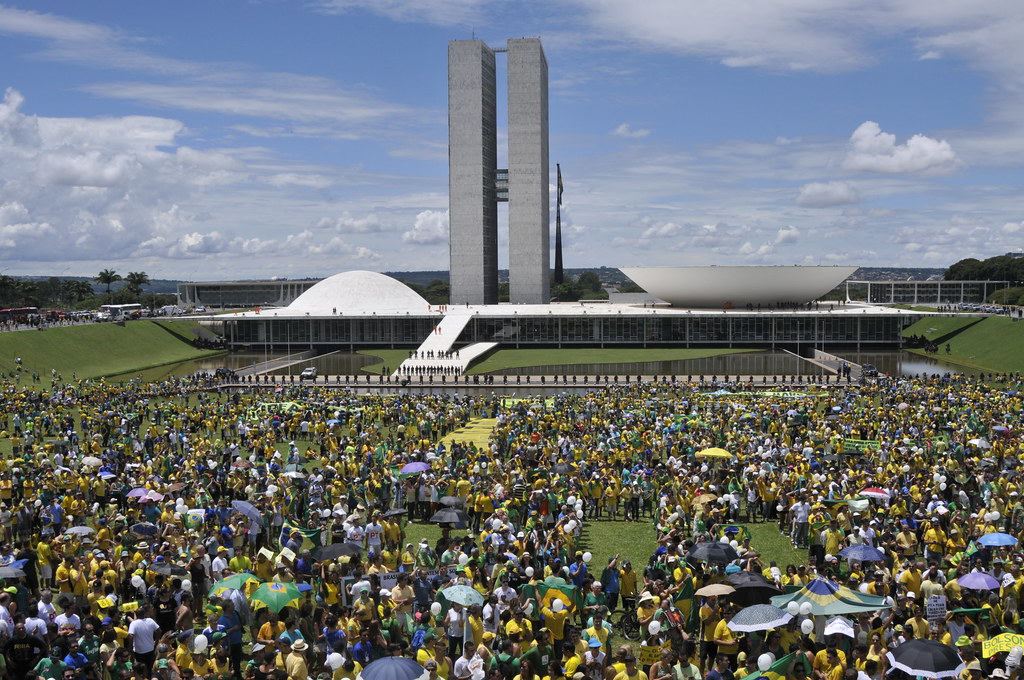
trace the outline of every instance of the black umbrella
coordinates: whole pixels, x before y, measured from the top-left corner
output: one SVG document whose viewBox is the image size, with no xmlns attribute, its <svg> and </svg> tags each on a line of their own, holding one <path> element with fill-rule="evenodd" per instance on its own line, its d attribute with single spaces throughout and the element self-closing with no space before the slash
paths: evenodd
<svg viewBox="0 0 1024 680">
<path fill-rule="evenodd" d="M 440 524 L 460 524 L 467 525 L 470 521 L 469 515 L 461 509 L 448 507 L 450 508 L 443 508 L 435 513 L 429 520 L 431 523 Z"/>
<path fill-rule="evenodd" d="M 783 592 L 770 583 L 760 574 L 756 572 L 742 571 L 727 576 L 726 581 L 735 587 L 736 591 L 728 596 L 729 600 L 744 607 L 760 604 L 765 604 L 769 603 L 770 598 Z"/>
<path fill-rule="evenodd" d="M 444 496 L 437 501 L 442 505 L 447 506 L 460 506 L 463 504 L 463 500 L 460 497 Z"/>
<path fill-rule="evenodd" d="M 559 463 L 553 466 L 552 471 L 557 474 L 563 475 L 571 473 L 571 466 L 566 463 Z"/>
<path fill-rule="evenodd" d="M 687 553 L 687 557 L 699 561 L 719 563 L 728 563 L 737 560 L 739 556 L 736 550 L 730 544 L 713 541 L 706 541 L 698 543 Z"/>
<path fill-rule="evenodd" d="M 353 543 L 334 543 L 330 545 L 317 548 L 313 553 L 314 558 L 320 561 L 334 560 L 341 556 L 356 556 L 360 554 L 361 549 Z"/>
<path fill-rule="evenodd" d="M 156 562 L 149 566 L 148 569 L 155 573 L 167 576 L 188 576 L 189 572 L 179 565 L 167 562 Z"/>
<path fill-rule="evenodd" d="M 384 512 L 382 516 L 385 517 L 390 517 L 399 516 L 407 514 L 407 509 L 403 508 L 393 508 Z"/>
<path fill-rule="evenodd" d="M 891 666 L 900 669 L 912 676 L 920 676 L 930 678 L 943 678 L 956 676 L 965 668 L 965 664 L 955 649 L 936 640 L 924 639 L 912 639 L 900 645 L 887 654 Z"/>
<path fill-rule="evenodd" d="M 0 567 L 0 579 L 17 578 L 23 577 L 27 574 L 23 570 L 13 567 Z"/>
</svg>

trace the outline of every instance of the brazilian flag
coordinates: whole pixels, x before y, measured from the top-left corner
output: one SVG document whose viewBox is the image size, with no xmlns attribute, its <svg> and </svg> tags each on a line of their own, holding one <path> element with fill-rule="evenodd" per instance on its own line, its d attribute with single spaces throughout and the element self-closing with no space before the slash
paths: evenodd
<svg viewBox="0 0 1024 680">
<path fill-rule="evenodd" d="M 298 532 L 302 538 L 300 550 L 312 550 L 323 545 L 321 535 L 322 529 L 308 529 L 303 527 L 291 520 L 283 520 L 281 533 L 279 539 L 280 546 L 284 547 L 287 543 L 293 532 Z"/>
<path fill-rule="evenodd" d="M 555 599 L 561 599 L 567 610 L 575 607 L 575 611 L 581 611 L 583 606 L 583 595 L 579 588 L 574 585 L 569 584 L 559 577 L 552 576 L 536 584 L 536 598 L 540 605 L 550 608 Z"/>
<path fill-rule="evenodd" d="M 740 679 L 742 680 L 786 680 L 787 674 L 786 672 L 790 664 L 796 656 L 796 653 L 791 653 L 779 659 L 772 664 L 767 671 L 757 671 L 747 676 Z M 805 660 L 801 662 L 809 665 Z"/>
</svg>

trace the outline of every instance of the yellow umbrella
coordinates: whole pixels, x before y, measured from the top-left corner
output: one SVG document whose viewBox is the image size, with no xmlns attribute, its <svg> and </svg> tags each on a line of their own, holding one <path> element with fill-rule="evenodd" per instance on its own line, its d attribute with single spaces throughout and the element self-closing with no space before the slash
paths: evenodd
<svg viewBox="0 0 1024 680">
<path fill-rule="evenodd" d="M 715 447 L 703 450 L 695 454 L 697 457 L 716 458 L 733 458 L 732 454 L 724 449 Z"/>
</svg>

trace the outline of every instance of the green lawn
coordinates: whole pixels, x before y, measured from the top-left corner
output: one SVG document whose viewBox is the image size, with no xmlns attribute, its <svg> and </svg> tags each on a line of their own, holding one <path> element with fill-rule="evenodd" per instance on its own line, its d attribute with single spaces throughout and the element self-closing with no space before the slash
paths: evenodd
<svg viewBox="0 0 1024 680">
<path fill-rule="evenodd" d="M 477 374 L 501 371 L 512 368 L 547 366 L 636 363 L 696 359 L 728 354 L 751 352 L 747 349 L 682 349 L 660 348 L 656 349 L 632 348 L 572 348 L 568 349 L 500 349 L 469 369 L 468 373 Z"/>
<path fill-rule="evenodd" d="M 0 334 L 0 365 L 5 371 L 13 369 L 15 358 L 21 358 L 23 370 L 49 376 L 52 368 L 67 378 L 94 378 L 150 368 L 167 364 L 218 354 L 218 351 L 198 350 L 150 321 L 131 321 L 122 326 L 114 323 L 49 328 L 45 330 L 9 332 Z M 188 329 L 179 329 L 184 335 Z"/>
<path fill-rule="evenodd" d="M 924 353 L 923 350 L 909 350 L 915 353 L 930 356 L 936 356 L 946 362 L 983 371 L 1002 372 L 1024 371 L 1024 355 L 1018 350 L 1024 343 L 1024 322 L 1015 322 L 1009 318 L 1000 316 L 987 318 L 963 330 L 949 340 L 950 354 L 946 354 L 943 346 L 938 355 Z M 921 334 L 930 328 L 939 329 L 938 322 L 951 323 L 962 320 L 957 318 L 937 318 L 933 321 L 923 320 L 908 328 L 908 333 L 919 325 L 924 327 L 916 333 Z M 940 337 L 944 333 L 938 330 L 927 337 Z"/>
<path fill-rule="evenodd" d="M 409 357 L 410 350 L 399 350 L 375 349 L 371 350 L 360 351 L 359 354 L 380 358 L 379 362 L 365 366 L 361 370 L 368 373 L 379 374 L 384 366 L 387 366 L 393 370 L 397 368 L 402 362 Z"/>
</svg>

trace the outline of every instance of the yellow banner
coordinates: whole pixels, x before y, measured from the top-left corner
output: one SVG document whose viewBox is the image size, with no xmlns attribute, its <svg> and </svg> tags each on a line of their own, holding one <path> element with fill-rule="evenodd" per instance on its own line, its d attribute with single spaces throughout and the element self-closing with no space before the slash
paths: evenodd
<svg viewBox="0 0 1024 680">
<path fill-rule="evenodd" d="M 660 655 L 662 650 L 671 648 L 668 642 L 660 646 L 640 646 L 637 656 L 638 665 L 651 665 L 660 660 Z"/>
<path fill-rule="evenodd" d="M 983 642 L 982 647 L 982 654 L 984 658 L 988 658 L 1000 652 L 1008 652 L 1013 647 L 1018 645 L 1024 647 L 1024 635 L 1013 633 L 1004 633 Z"/>
</svg>

